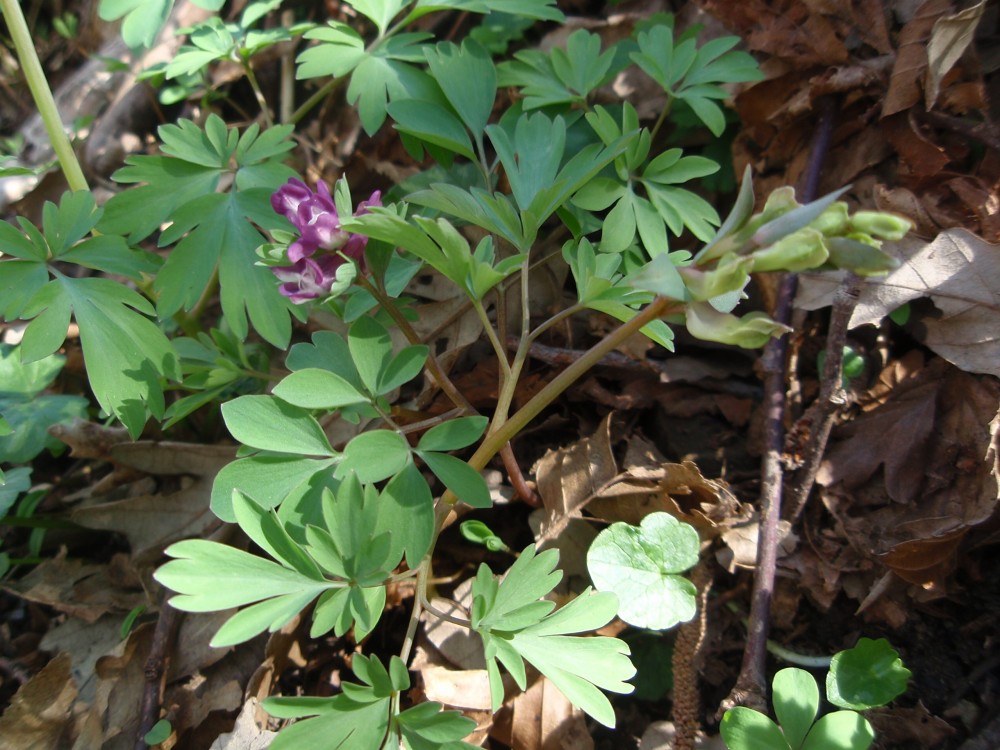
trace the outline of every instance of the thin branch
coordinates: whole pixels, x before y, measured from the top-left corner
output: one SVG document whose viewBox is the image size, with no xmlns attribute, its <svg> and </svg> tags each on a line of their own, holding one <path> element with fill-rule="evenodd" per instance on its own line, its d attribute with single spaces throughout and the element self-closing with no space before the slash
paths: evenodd
<svg viewBox="0 0 1000 750">
<path fill-rule="evenodd" d="M 766 657 L 771 603 L 774 591 L 777 555 L 780 540 L 778 525 L 781 513 L 783 471 L 781 461 L 784 444 L 784 423 L 788 335 L 769 341 L 762 356 L 762 366 L 766 374 L 764 406 L 765 426 L 765 449 L 762 464 L 759 543 L 752 591 L 748 635 L 739 676 L 733 689 L 722 705 L 723 709 L 736 705 L 743 705 L 766 712 L 767 702 Z M 803 204 L 813 200 L 817 194 L 823 163 L 828 150 L 836 112 L 834 99 L 826 98 L 819 103 L 819 119 L 812 144 L 801 197 Z M 789 324 L 797 285 L 797 275 L 788 272 L 782 280 L 773 317 L 779 323 Z"/>
<path fill-rule="evenodd" d="M 148 746 L 144 738 L 159 719 L 166 673 L 166 663 L 175 631 L 175 627 L 179 622 L 179 612 L 164 601 L 161 606 L 160 615 L 155 627 L 149 654 L 144 666 L 145 685 L 141 704 L 140 719 L 135 742 L 135 750 L 145 750 Z"/>
<path fill-rule="evenodd" d="M 810 495 L 836 417 L 845 404 L 845 393 L 842 385 L 843 369 L 843 353 L 850 320 L 860 295 L 861 279 L 858 275 L 849 272 L 838 288 L 834 295 L 826 343 L 824 364 L 819 395 L 800 421 L 808 426 L 808 440 L 802 452 L 802 464 L 796 474 L 794 484 L 789 488 L 790 511 L 787 517 L 793 522 L 800 516 Z"/>
</svg>

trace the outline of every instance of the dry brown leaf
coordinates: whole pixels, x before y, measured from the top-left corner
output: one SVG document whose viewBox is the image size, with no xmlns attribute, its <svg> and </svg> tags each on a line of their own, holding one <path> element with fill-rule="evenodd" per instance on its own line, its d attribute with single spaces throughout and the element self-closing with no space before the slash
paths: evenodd
<svg viewBox="0 0 1000 750">
<path fill-rule="evenodd" d="M 900 31 L 896 62 L 891 75 L 889 87 L 884 100 L 881 114 L 883 118 L 910 108 L 920 101 L 923 91 L 923 80 L 928 64 L 926 43 L 930 37 L 935 23 L 952 10 L 950 0 L 927 0 L 919 8 L 914 16 Z"/>
<path fill-rule="evenodd" d="M 982 17 L 986 2 L 982 1 L 958 13 L 940 18 L 934 23 L 927 46 L 928 68 L 924 90 L 925 105 L 927 110 L 931 110 L 936 102 L 939 94 L 941 81 L 958 61 L 973 40 L 976 27 Z"/>
<path fill-rule="evenodd" d="M 884 249 L 899 259 L 902 265 L 883 279 L 869 279 L 862 286 L 861 297 L 849 323 L 852 328 L 871 323 L 876 324 L 889 313 L 906 303 L 921 297 L 929 297 L 940 313 L 939 317 L 926 316 L 912 323 L 912 334 L 934 351 L 964 371 L 1000 375 L 1000 245 L 993 245 L 963 229 L 952 229 L 942 233 L 928 244 L 914 238 L 884 245 Z M 839 274 L 802 274 L 796 305 L 808 311 L 828 305 L 840 281 Z"/>
<path fill-rule="evenodd" d="M 672 750 L 674 746 L 674 741 L 676 734 L 674 723 L 670 721 L 658 721 L 650 724 L 642 736 L 639 746 L 639 750 Z M 699 750 L 726 750 L 726 745 L 721 736 L 707 737 L 699 733 L 695 740 L 695 747 Z"/>
<path fill-rule="evenodd" d="M 841 481 L 849 489 L 855 489 L 866 483 L 879 467 L 884 466 L 885 485 L 888 496 L 899 503 L 910 503 L 916 498 L 924 483 L 924 470 L 931 447 L 929 441 L 936 414 L 936 396 L 940 386 L 937 377 L 943 373 L 943 366 L 928 368 L 919 376 L 898 384 L 885 404 L 856 418 L 837 429 L 834 441 L 817 476 L 817 481 L 827 487 Z"/>
<path fill-rule="evenodd" d="M 211 745 L 210 750 L 265 750 L 276 736 L 276 732 L 268 731 L 258 724 L 255 718 L 259 709 L 259 705 L 256 698 L 251 697 L 244 705 L 231 732 L 220 735 Z"/>
<path fill-rule="evenodd" d="M 0 750 L 55 750 L 65 746 L 64 735 L 73 718 L 72 710 L 77 694 L 76 685 L 71 675 L 71 659 L 69 654 L 61 653 L 50 661 L 46 666 L 19 689 L 12 699 L 9 706 L 0 718 Z"/>
<path fill-rule="evenodd" d="M 428 700 L 435 701 L 454 708 L 490 711 L 492 707 L 488 673 L 485 669 L 475 670 L 457 670 L 428 665 L 419 670 L 423 692 Z"/>
<path fill-rule="evenodd" d="M 537 487 L 547 514 L 546 525 L 556 523 L 561 519 L 578 515 L 589 499 L 617 475 L 618 468 L 611 448 L 610 425 L 613 414 L 609 414 L 593 434 L 562 448 L 548 451 L 532 470 L 537 479 Z"/>
<path fill-rule="evenodd" d="M 528 689 L 513 699 L 512 746 L 522 750 L 593 750 L 594 743 L 587 728 L 583 712 L 573 706 L 559 690 L 546 677 L 539 677 Z"/>
<path fill-rule="evenodd" d="M 112 449 L 112 458 L 119 465 L 139 470 L 145 474 L 162 477 L 179 475 L 180 488 L 174 491 L 143 495 L 122 500 L 76 508 L 71 515 L 72 521 L 89 528 L 122 532 L 130 543 L 133 559 L 139 564 L 156 561 L 166 545 L 183 538 L 201 538 L 206 530 L 220 523 L 209 508 L 212 484 L 219 470 L 234 459 L 235 451 L 232 447 L 163 442 L 146 442 L 118 445 Z"/>
<path fill-rule="evenodd" d="M 997 434 L 1000 422 L 1000 387 L 992 377 L 973 377 L 937 359 L 912 378 L 899 382 L 883 403 L 834 431 L 830 450 L 817 479 L 825 488 L 820 496 L 838 522 L 849 546 L 875 558 L 907 581 L 926 586 L 925 597 L 943 596 L 943 580 L 953 565 L 953 555 L 966 531 L 994 516 L 1000 499 L 997 466 Z M 842 582 L 849 594 L 870 604 L 885 593 L 874 584 L 876 573 L 846 577 Z M 894 602 L 882 601 L 882 615 L 897 621 L 907 613 Z M 876 474 L 877 462 L 885 462 L 886 470 Z"/>
<path fill-rule="evenodd" d="M 109 612 L 129 612 L 134 608 L 148 603 L 145 592 L 141 588 L 137 577 L 132 581 L 123 581 L 120 573 L 121 565 L 87 563 L 81 560 L 68 559 L 65 547 L 53 558 L 44 561 L 19 580 L 4 582 L 2 586 L 21 597 L 39 603 L 48 605 L 61 612 L 75 616 L 87 622 L 95 622 Z M 117 584 L 132 584 L 127 588 Z"/>
<path fill-rule="evenodd" d="M 42 650 L 55 653 L 62 652 L 68 653 L 72 658 L 71 674 L 79 690 L 79 700 L 88 703 L 93 701 L 97 680 L 95 669 L 97 660 L 120 644 L 122 620 L 121 616 L 107 615 L 93 623 L 89 623 L 74 617 L 66 618 L 64 622 L 57 624 L 46 633 L 39 645 Z"/>
</svg>

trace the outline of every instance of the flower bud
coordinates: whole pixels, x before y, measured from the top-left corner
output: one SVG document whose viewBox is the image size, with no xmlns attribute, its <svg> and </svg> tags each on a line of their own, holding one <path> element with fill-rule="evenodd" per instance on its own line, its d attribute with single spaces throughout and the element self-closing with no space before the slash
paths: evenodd
<svg viewBox="0 0 1000 750">
<path fill-rule="evenodd" d="M 911 230 L 913 225 L 909 220 L 891 213 L 871 211 L 859 211 L 851 216 L 851 225 L 854 230 L 887 240 L 892 241 L 899 241 Z"/>
<path fill-rule="evenodd" d="M 793 330 L 772 320 L 764 312 L 752 312 L 741 318 L 734 315 L 717 311 L 709 303 L 699 302 L 687 306 L 686 324 L 689 332 L 698 339 L 740 346 L 744 348 L 760 348 L 771 338 Z"/>
<path fill-rule="evenodd" d="M 778 271 L 789 271 L 796 272 L 811 269 L 822 265 L 827 259 L 829 254 L 824 242 L 824 236 L 813 228 L 805 228 L 797 231 L 761 250 L 756 251 L 749 256 L 754 260 L 753 272 Z"/>
</svg>

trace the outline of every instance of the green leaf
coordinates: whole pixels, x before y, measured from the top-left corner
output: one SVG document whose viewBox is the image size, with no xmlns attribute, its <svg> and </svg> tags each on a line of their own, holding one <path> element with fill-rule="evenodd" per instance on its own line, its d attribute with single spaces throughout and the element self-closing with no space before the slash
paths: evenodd
<svg viewBox="0 0 1000 750">
<path fill-rule="evenodd" d="M 356 473 L 360 482 L 369 483 L 381 481 L 403 470 L 411 461 L 410 447 L 402 436 L 391 430 L 374 430 L 359 434 L 350 440 L 344 448 L 343 459 L 336 472 L 336 477 L 341 478 L 351 471 Z"/>
<path fill-rule="evenodd" d="M 833 657 L 827 677 L 827 699 L 835 705 L 846 709 L 866 710 L 885 705 L 905 692 L 911 673 L 903 664 L 899 656 L 886 639 L 874 640 L 862 637 L 853 648 L 838 653 Z"/>
<path fill-rule="evenodd" d="M 74 278 L 60 275 L 39 292 L 24 311 L 25 317 L 35 317 L 24 334 L 23 345 L 29 359 L 45 356 L 62 344 L 71 310 L 77 322 L 88 376 L 95 395 L 102 408 L 120 420 L 128 429 L 133 438 L 138 438 L 146 421 L 147 408 L 158 418 L 163 415 L 164 405 L 161 377 L 180 380 L 179 363 L 170 343 L 160 329 L 145 316 L 153 313 L 148 301 L 123 285 L 105 278 Z"/>
<path fill-rule="evenodd" d="M 370 398 L 360 392 L 344 378 L 328 370 L 315 368 L 305 368 L 292 373 L 280 381 L 273 389 L 273 394 L 293 405 L 307 409 L 337 409 L 346 406 L 369 402 Z"/>
<path fill-rule="evenodd" d="M 269 746 L 270 750 L 300 750 L 304 748 L 321 748 L 332 750 L 358 750 L 372 748 L 382 748 L 389 728 L 391 696 L 378 697 L 372 696 L 367 702 L 354 701 L 345 693 L 326 699 L 287 699 L 269 698 L 263 702 L 263 707 L 274 715 L 280 716 L 295 710 L 295 703 L 301 703 L 315 718 L 299 721 L 283 729 Z"/>
<path fill-rule="evenodd" d="M 781 669 L 775 676 L 772 685 L 774 710 L 787 742 L 794 748 L 798 748 L 804 740 L 814 722 L 819 709 L 820 700 L 819 689 L 815 679 L 810 673 L 798 668 Z"/>
<path fill-rule="evenodd" d="M 388 558 L 398 560 L 404 553 L 410 569 L 415 569 L 430 548 L 434 532 L 434 515 L 433 498 L 426 480 L 416 466 L 411 462 L 389 480 L 383 489 L 378 504 L 379 512 L 373 534 L 391 532 L 392 549 Z M 401 518 L 407 519 L 405 524 L 398 523 Z"/>
<path fill-rule="evenodd" d="M 423 451 L 449 451 L 456 450 L 469 446 L 481 437 L 488 423 L 488 418 L 481 416 L 469 416 L 449 420 L 431 428 L 420 439 L 417 448 Z"/>
<path fill-rule="evenodd" d="M 482 508 L 488 508 L 493 504 L 488 487 L 481 474 L 464 461 L 455 457 L 445 454 L 426 451 L 416 451 L 437 478 L 462 501 L 473 507 Z"/>
<path fill-rule="evenodd" d="M 259 127 L 251 127 L 241 136 L 216 115 L 209 116 L 203 129 L 188 120 L 159 128 L 164 156 L 129 156 L 127 166 L 114 174 L 115 181 L 147 184 L 118 193 L 109 200 L 98 228 L 104 233 L 128 235 L 132 243 L 144 239 L 164 224 L 169 224 L 158 239 L 161 246 L 178 242 L 156 277 L 158 313 L 163 317 L 196 306 L 217 268 L 222 306 L 227 322 L 240 339 L 248 335 L 248 319 L 261 336 L 278 347 L 286 346 L 292 330 L 288 315 L 292 304 L 278 292 L 278 286 L 270 270 L 257 264 L 256 250 L 266 239 L 253 225 L 273 230 L 282 222 L 270 207 L 270 194 L 295 173 L 280 163 L 281 155 L 292 146 L 289 127 L 272 128 L 259 135 Z M 223 174 L 236 174 L 231 188 L 224 193 L 216 192 Z"/>
<path fill-rule="evenodd" d="M 144 736 L 143 740 L 147 745 L 151 746 L 165 742 L 173 732 L 173 728 L 170 721 L 166 719 L 159 719 L 153 726 Z"/>
<path fill-rule="evenodd" d="M 20 494 L 30 489 L 32 469 L 28 467 L 16 467 L 7 470 L 5 474 L 0 471 L 0 521 L 4 518 L 15 503 Z"/>
<path fill-rule="evenodd" d="M 678 575 L 697 563 L 699 554 L 699 539 L 697 530 L 666 513 L 658 512 L 646 516 L 639 527 L 622 522 L 613 524 L 599 534 L 591 546 L 587 556 L 588 569 L 597 590 L 617 593 L 620 603 L 619 617 L 630 624 L 649 629 L 666 629 L 691 619 L 696 613 L 696 589 L 690 581 Z"/>
<path fill-rule="evenodd" d="M 316 460 L 294 456 L 254 456 L 237 460 L 224 466 L 216 476 L 213 486 L 210 508 L 220 519 L 231 523 L 237 520 L 231 503 L 233 490 L 239 490 L 245 493 L 252 493 L 256 501 L 265 509 L 275 507 L 304 487 L 312 478 L 329 470 L 339 459 Z"/>
<path fill-rule="evenodd" d="M 267 396 L 248 395 L 223 404 L 222 409 L 223 417 L 230 432 L 239 442 L 257 449 L 285 453 L 332 457 L 336 455 L 318 422 L 304 410 L 286 403 L 278 398 Z"/>
<path fill-rule="evenodd" d="M 391 359 L 380 374 L 377 386 L 378 395 L 388 394 L 419 375 L 423 368 L 428 356 L 429 347 L 422 345 L 412 345 L 403 348 Z"/>
<path fill-rule="evenodd" d="M 403 60 L 420 53 L 418 42 L 427 38 L 427 34 L 402 34 L 391 38 L 360 61 L 353 71 L 347 93 L 348 104 L 356 106 L 365 132 L 372 136 L 385 121 L 388 101 L 415 99 L 433 100 L 435 91 L 433 80 L 424 72 Z"/>
<path fill-rule="evenodd" d="M 171 604 L 182 611 L 198 612 L 219 611 L 287 594 L 310 594 L 314 597 L 331 587 L 330 583 L 305 576 L 297 571 L 243 551 L 214 542 L 203 540 L 187 540 L 170 545 L 164 552 L 175 559 L 160 567 L 153 575 L 157 581 L 178 594 L 171 599 Z"/>
<path fill-rule="evenodd" d="M 551 119 L 541 113 L 530 115 L 523 113 L 518 119 L 514 128 L 513 137 L 500 125 L 490 125 L 486 130 L 502 164 L 518 207 L 523 211 L 529 208 L 537 195 L 545 188 L 552 186 L 556 179 L 565 149 L 566 139 L 566 126 L 561 116 Z"/>
<path fill-rule="evenodd" d="M 410 750 L 456 750 L 452 743 L 460 747 L 475 747 L 466 743 L 457 744 L 476 728 L 476 722 L 455 710 L 442 711 L 442 704 L 435 702 L 426 702 L 414 706 L 396 716 L 396 723 L 406 747 Z"/>
<path fill-rule="evenodd" d="M 288 534 L 274 513 L 261 507 L 248 496 L 236 489 L 233 494 L 232 503 L 237 522 L 246 534 L 269 555 L 284 565 L 312 579 L 323 581 L 324 577 L 318 566 Z"/>
<path fill-rule="evenodd" d="M 348 345 L 354 365 L 365 388 L 373 395 L 378 393 L 379 379 L 389 362 L 392 355 L 392 343 L 387 329 L 373 317 L 365 316 L 360 318 L 352 324 L 348 334 Z"/>
<path fill-rule="evenodd" d="M 430 144 L 441 147 L 472 160 L 477 158 L 467 131 L 457 117 L 439 103 L 415 99 L 402 99 L 387 104 L 387 112 L 393 119 L 397 130 L 414 136 Z"/>
<path fill-rule="evenodd" d="M 327 370 L 337 375 L 359 391 L 364 387 L 352 360 L 350 349 L 343 337 L 333 331 L 318 331 L 312 335 L 312 343 L 298 343 L 292 346 L 286 359 L 286 365 L 292 372 L 308 368 L 318 368 Z"/>
<path fill-rule="evenodd" d="M 337 78 L 347 75 L 366 57 L 364 40 L 356 31 L 347 25 L 338 21 L 329 21 L 328 26 L 310 30 L 304 34 L 304 38 L 311 40 L 318 40 L 321 44 L 306 49 L 295 59 L 298 65 L 296 76 L 298 80 L 329 76 Z"/>
<path fill-rule="evenodd" d="M 424 51 L 431 74 L 440 87 L 448 101 L 458 114 L 465 126 L 476 136 L 484 132 L 492 111 L 497 88 L 497 74 L 489 54 L 474 40 L 467 38 L 460 47 L 450 42 L 443 42 L 433 47 L 425 46 Z"/>
<path fill-rule="evenodd" d="M 770 718 L 754 710 L 744 707 L 736 707 L 726 712 L 720 725 L 720 732 L 729 750 L 791 750 L 780 729 Z"/>
<path fill-rule="evenodd" d="M 390 22 L 407 4 L 404 0 L 352 0 L 352 5 L 354 9 L 371 19 L 377 27 L 380 34 L 384 34 Z"/>
<path fill-rule="evenodd" d="M 485 565 L 481 565 L 473 584 L 472 626 L 483 639 L 495 711 L 504 697 L 496 660 L 501 661 L 522 688 L 526 685 L 523 659 L 527 660 L 548 677 L 569 700 L 606 726 L 614 726 L 614 713 L 610 703 L 597 687 L 620 693 L 631 692 L 632 687 L 624 682 L 636 673 L 629 659 L 627 645 L 618 639 L 605 637 L 585 638 L 566 635 L 600 628 L 614 617 L 616 603 L 613 594 L 591 594 L 589 589 L 568 605 L 553 613 L 551 603 L 537 600 L 554 589 L 562 574 L 554 570 L 559 554 L 552 549 L 536 556 L 533 545 L 524 550 L 501 582 L 496 580 Z"/>
<path fill-rule="evenodd" d="M 854 711 L 837 711 L 823 716 L 815 724 L 801 747 L 801 750 L 867 750 L 874 741 L 875 735 L 871 726 L 865 718 Z"/>
<path fill-rule="evenodd" d="M 99 7 L 99 14 L 102 20 L 113 21 L 125 17 L 121 27 L 121 34 L 124 41 L 132 49 L 152 47 L 161 28 L 166 21 L 174 4 L 174 0 L 101 0 Z M 204 1 L 198 4 L 204 5 Z"/>
</svg>

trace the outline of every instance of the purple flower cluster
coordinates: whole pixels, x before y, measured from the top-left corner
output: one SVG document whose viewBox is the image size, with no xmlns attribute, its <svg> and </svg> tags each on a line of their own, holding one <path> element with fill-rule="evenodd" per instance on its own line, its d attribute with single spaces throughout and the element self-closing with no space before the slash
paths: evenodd
<svg viewBox="0 0 1000 750">
<path fill-rule="evenodd" d="M 345 231 L 340 226 L 340 220 L 328 186 L 320 182 L 317 191 L 312 191 L 299 179 L 291 179 L 271 196 L 273 210 L 288 219 L 299 232 L 299 238 L 288 247 L 287 255 L 292 265 L 272 268 L 273 273 L 282 283 L 278 291 L 297 304 L 322 297 L 329 293 L 339 267 L 349 260 L 363 266 L 367 237 Z M 381 206 L 381 191 L 375 191 L 370 198 L 359 205 L 354 216 L 365 214 L 369 206 Z"/>
</svg>

